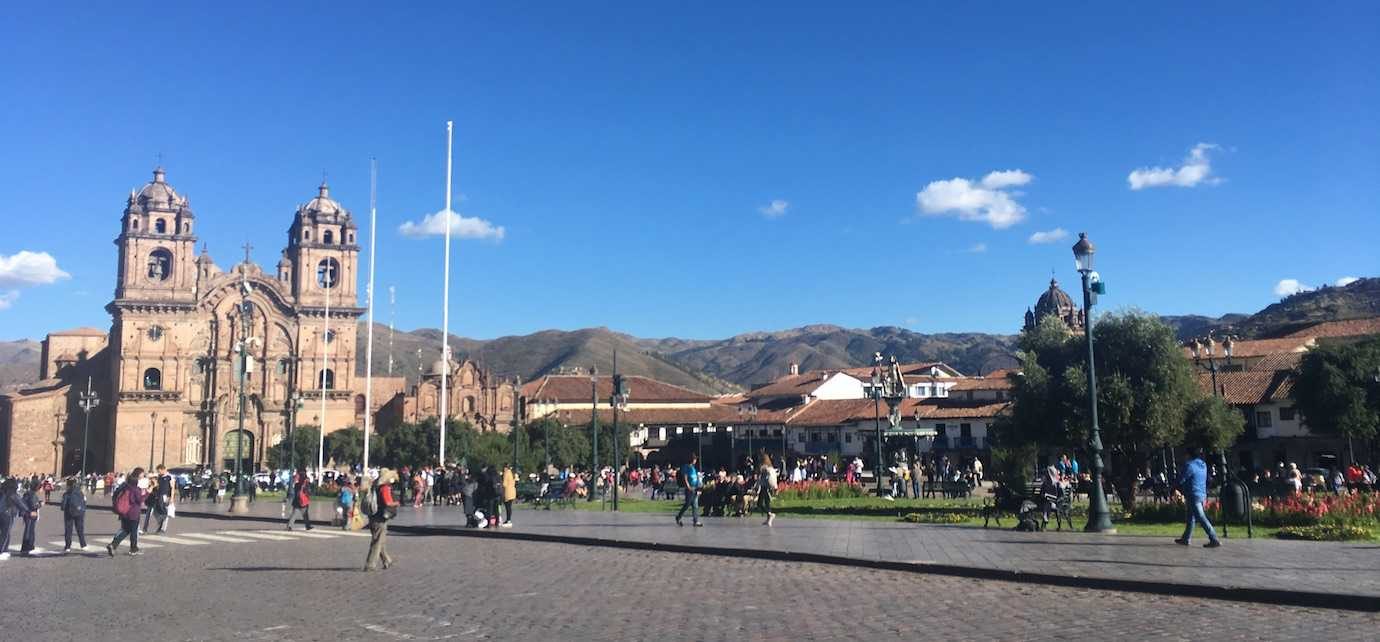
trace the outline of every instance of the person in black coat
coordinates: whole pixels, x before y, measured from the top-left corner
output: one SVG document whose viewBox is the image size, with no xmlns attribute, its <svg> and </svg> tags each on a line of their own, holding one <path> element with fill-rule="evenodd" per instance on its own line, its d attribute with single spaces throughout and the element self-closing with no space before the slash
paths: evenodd
<svg viewBox="0 0 1380 642">
<path fill-rule="evenodd" d="M 62 496 L 60 505 L 64 518 L 64 553 L 69 552 L 72 546 L 73 532 L 77 534 L 81 550 L 87 550 L 87 545 L 84 530 L 84 517 L 86 510 L 86 500 L 79 482 L 75 477 L 68 480 L 66 491 Z"/>
<path fill-rule="evenodd" d="M 42 501 L 39 495 L 39 488 L 37 484 L 31 484 L 21 498 L 19 509 L 20 515 L 24 522 L 24 530 L 20 553 L 24 555 L 31 555 L 35 550 L 36 526 Z"/>
<path fill-rule="evenodd" d="M 7 560 L 10 556 L 8 551 L 14 518 L 18 513 L 22 500 L 17 492 L 18 482 L 14 479 L 6 479 L 0 485 L 0 560 Z"/>
</svg>

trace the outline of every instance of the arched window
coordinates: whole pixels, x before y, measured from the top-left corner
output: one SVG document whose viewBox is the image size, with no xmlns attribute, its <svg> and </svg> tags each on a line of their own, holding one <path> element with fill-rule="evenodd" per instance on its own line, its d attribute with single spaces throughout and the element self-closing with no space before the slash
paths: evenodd
<svg viewBox="0 0 1380 642">
<path fill-rule="evenodd" d="M 357 395 L 355 399 L 355 415 L 363 415 L 366 411 L 366 397 L 363 395 Z"/>
<path fill-rule="evenodd" d="M 147 274 L 148 278 L 161 281 L 170 278 L 173 258 L 171 253 L 162 247 L 150 252 L 147 263 Z"/>
<path fill-rule="evenodd" d="M 304 230 L 303 236 L 304 240 L 308 240 L 308 242 L 311 238 L 311 234 L 310 230 L 306 230 L 305 232 Z"/>
<path fill-rule="evenodd" d="M 463 412 L 467 414 L 474 413 L 476 405 L 476 401 L 475 397 L 471 396 L 467 396 L 464 400 Z"/>
<path fill-rule="evenodd" d="M 330 390 L 334 389 L 334 372 L 330 369 L 325 369 L 319 373 L 318 379 L 318 383 L 321 387 L 319 389 Z"/>
<path fill-rule="evenodd" d="M 349 243 L 353 243 L 354 241 L 354 235 L 355 234 L 352 233 L 348 234 L 348 238 L 347 242 Z"/>
<path fill-rule="evenodd" d="M 138 219 L 132 219 L 131 222 L 131 226 L 133 230 L 138 230 L 139 228 L 139 223 Z"/>
<path fill-rule="evenodd" d="M 155 220 L 155 232 L 161 234 L 166 233 L 166 221 L 160 218 Z"/>
<path fill-rule="evenodd" d="M 156 391 L 161 390 L 161 371 L 156 368 L 147 368 L 143 374 L 143 387 L 145 390 Z"/>
<path fill-rule="evenodd" d="M 190 233 L 190 223 L 188 222 L 184 222 L 183 225 L 183 233 Z"/>
<path fill-rule="evenodd" d="M 326 343 L 333 343 L 336 338 L 337 332 L 332 329 L 327 329 L 324 336 Z"/>
<path fill-rule="evenodd" d="M 317 269 L 317 279 L 319 287 L 327 289 L 334 288 L 338 282 L 339 272 L 339 264 L 334 258 L 326 258 L 319 262 Z"/>
<path fill-rule="evenodd" d="M 323 244 L 333 244 L 333 231 L 327 230 L 323 232 L 322 239 Z"/>
</svg>

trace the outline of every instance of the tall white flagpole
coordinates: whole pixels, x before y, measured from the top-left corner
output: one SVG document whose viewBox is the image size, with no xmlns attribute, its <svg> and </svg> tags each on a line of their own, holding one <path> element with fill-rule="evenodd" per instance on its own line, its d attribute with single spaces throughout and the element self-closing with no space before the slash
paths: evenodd
<svg viewBox="0 0 1380 642">
<path fill-rule="evenodd" d="M 369 468 L 369 443 L 371 430 L 372 408 L 372 366 L 373 344 L 375 267 L 376 229 L 376 200 L 377 166 L 376 159 L 371 159 L 370 241 L 369 264 L 369 279 L 367 289 L 368 316 L 366 346 L 366 396 L 364 423 L 363 474 L 367 475 Z"/>
<path fill-rule="evenodd" d="M 330 368 L 330 354 L 331 348 L 329 320 L 330 306 L 330 293 L 339 281 L 336 274 L 330 270 L 331 266 L 328 262 L 323 275 L 325 288 L 325 311 L 323 321 L 323 329 L 322 340 L 324 344 L 323 351 L 323 366 L 320 379 L 318 383 L 321 387 L 321 403 L 318 452 L 318 464 L 316 468 L 316 478 L 319 485 L 323 480 L 324 458 L 324 435 L 326 431 L 327 381 L 326 373 Z"/>
<path fill-rule="evenodd" d="M 439 464 L 444 467 L 446 462 L 445 452 L 446 446 L 446 421 L 448 416 L 447 381 L 449 365 L 449 355 L 448 338 L 449 334 L 448 317 L 448 302 L 450 267 L 451 226 L 453 121 L 447 121 L 447 148 L 446 171 L 445 206 L 442 214 L 445 220 L 445 238 L 443 280 L 443 324 L 441 356 L 442 367 L 440 381 L 439 408 L 440 441 L 439 450 Z"/>
</svg>

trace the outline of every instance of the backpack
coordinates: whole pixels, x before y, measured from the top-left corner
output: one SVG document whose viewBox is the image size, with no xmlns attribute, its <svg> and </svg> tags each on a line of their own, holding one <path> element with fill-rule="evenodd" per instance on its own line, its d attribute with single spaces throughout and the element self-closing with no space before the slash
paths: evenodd
<svg viewBox="0 0 1380 642">
<path fill-rule="evenodd" d="M 382 514 L 383 520 L 386 521 L 396 518 L 398 511 L 398 506 L 385 504 L 385 503 L 381 501 L 379 502 Z"/>
<path fill-rule="evenodd" d="M 118 516 L 123 517 L 130 509 L 130 499 L 127 485 L 123 485 L 116 490 L 112 502 L 112 511 Z"/>
<path fill-rule="evenodd" d="M 360 511 L 363 515 L 374 518 L 378 512 L 377 490 L 371 490 L 371 492 L 361 495 L 360 500 Z"/>
<path fill-rule="evenodd" d="M 347 508 L 352 506 L 354 502 L 354 492 L 347 488 L 341 488 L 339 501 L 340 505 Z"/>
</svg>

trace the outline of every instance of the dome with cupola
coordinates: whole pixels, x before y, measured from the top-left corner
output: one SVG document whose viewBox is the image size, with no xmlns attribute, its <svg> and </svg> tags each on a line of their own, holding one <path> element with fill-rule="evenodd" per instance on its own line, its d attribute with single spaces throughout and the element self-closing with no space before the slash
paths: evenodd
<svg viewBox="0 0 1380 642">
<path fill-rule="evenodd" d="M 188 198 L 179 194 L 167 181 L 164 169 L 160 166 L 155 168 L 153 172 L 153 180 L 136 191 L 132 191 L 128 200 L 128 209 L 146 212 L 152 211 L 176 212 L 191 216 Z"/>
<path fill-rule="evenodd" d="M 324 181 L 318 186 L 318 195 L 298 208 L 298 217 L 308 217 L 317 222 L 323 222 L 342 223 L 349 227 L 353 227 L 351 215 L 339 202 L 331 198 L 328 184 Z"/>
<path fill-rule="evenodd" d="M 1084 325 L 1080 309 L 1075 303 L 1071 296 L 1061 289 L 1056 279 L 1050 278 L 1049 288 L 1041 294 L 1032 310 L 1028 309 L 1026 313 L 1024 328 L 1029 329 L 1034 328 L 1045 316 L 1055 316 L 1073 331 L 1080 331 Z"/>
</svg>

